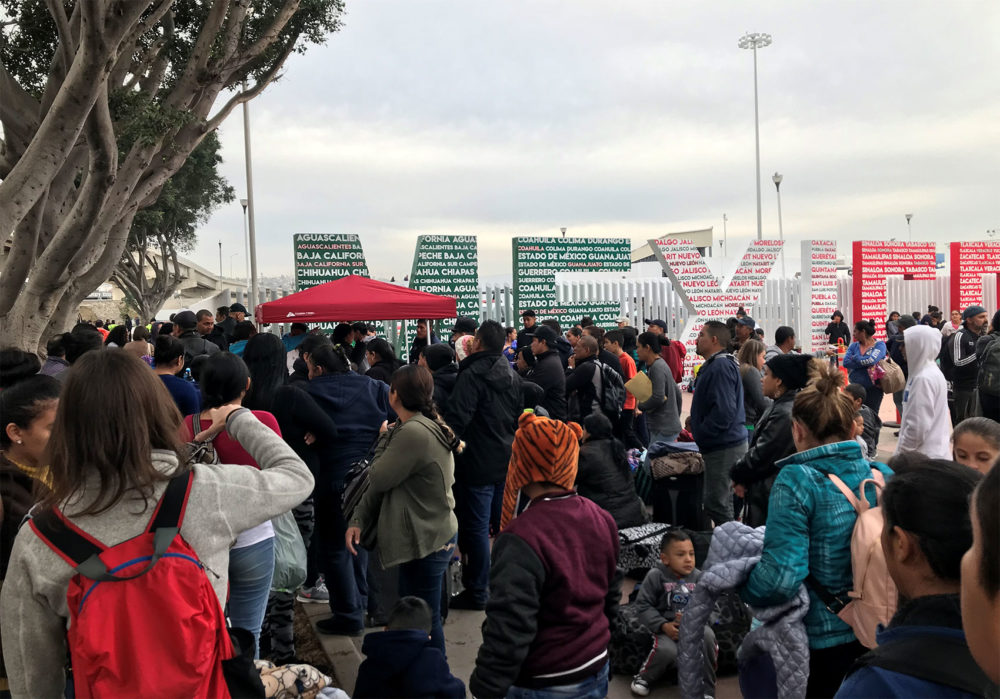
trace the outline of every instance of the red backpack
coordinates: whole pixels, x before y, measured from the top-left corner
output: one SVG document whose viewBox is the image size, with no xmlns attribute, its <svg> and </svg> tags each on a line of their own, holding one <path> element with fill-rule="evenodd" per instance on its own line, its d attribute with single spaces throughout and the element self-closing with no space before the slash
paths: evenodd
<svg viewBox="0 0 1000 699">
<path fill-rule="evenodd" d="M 183 697 L 200 698 L 229 697 L 222 662 L 235 656 L 220 603 L 194 550 L 179 534 L 193 478 L 193 471 L 172 478 L 143 534 L 109 547 L 75 526 L 55 507 L 36 516 L 29 522 L 36 535 L 77 571 L 68 584 L 67 599 L 71 622 L 68 638 L 76 697 Z"/>
</svg>

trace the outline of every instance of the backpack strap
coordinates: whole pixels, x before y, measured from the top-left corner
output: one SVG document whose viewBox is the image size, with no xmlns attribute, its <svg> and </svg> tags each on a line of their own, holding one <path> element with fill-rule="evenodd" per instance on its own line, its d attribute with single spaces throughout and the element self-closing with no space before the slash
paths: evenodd
<svg viewBox="0 0 1000 699">
<path fill-rule="evenodd" d="M 69 565 L 74 568 L 90 558 L 99 556 L 107 547 L 98 540 L 77 527 L 65 517 L 58 508 L 53 507 L 32 515 L 29 520 L 29 525 L 36 535 Z"/>
<path fill-rule="evenodd" d="M 923 634 L 895 640 L 879 645 L 856 660 L 848 675 L 864 667 L 876 667 L 957 689 L 976 696 L 982 696 L 991 683 L 973 659 L 964 638 L 941 634 Z"/>
<path fill-rule="evenodd" d="M 109 573 L 100 555 L 107 547 L 74 525 L 56 508 L 47 511 L 32 519 L 31 526 L 38 536 L 64 560 L 86 578 L 101 582 L 130 580 L 141 576 L 153 568 L 167 550 L 179 531 L 188 499 L 193 470 L 172 478 L 159 502 L 151 520 L 145 531 L 154 535 L 154 550 L 149 562 L 141 571 L 129 576 L 116 576 Z"/>
<path fill-rule="evenodd" d="M 195 471 L 190 470 L 184 473 L 172 477 L 151 518 L 145 532 L 154 532 L 159 529 L 179 529 L 182 523 Z"/>
</svg>

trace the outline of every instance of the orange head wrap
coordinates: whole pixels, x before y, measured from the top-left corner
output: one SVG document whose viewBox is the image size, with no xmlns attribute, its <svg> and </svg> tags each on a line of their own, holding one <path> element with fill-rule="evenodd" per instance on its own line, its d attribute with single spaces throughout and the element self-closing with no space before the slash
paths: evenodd
<svg viewBox="0 0 1000 699">
<path fill-rule="evenodd" d="M 519 417 L 519 426 L 514 439 L 504 492 L 501 530 L 513 519 L 519 493 L 522 487 L 532 482 L 548 482 L 573 491 L 576 479 L 579 448 L 579 441 L 582 436 L 582 428 L 574 422 L 567 423 L 526 412 Z"/>
</svg>

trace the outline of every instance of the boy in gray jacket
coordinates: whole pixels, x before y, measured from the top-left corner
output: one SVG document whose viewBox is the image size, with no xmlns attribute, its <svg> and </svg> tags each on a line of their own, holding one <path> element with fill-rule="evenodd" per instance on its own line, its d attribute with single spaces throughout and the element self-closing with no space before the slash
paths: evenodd
<svg viewBox="0 0 1000 699">
<path fill-rule="evenodd" d="M 677 662 L 680 622 L 684 609 L 691 597 L 701 573 L 695 566 L 694 548 L 690 536 L 681 530 L 673 530 L 664 534 L 660 546 L 660 563 L 649 571 L 643 581 L 635 603 L 640 622 L 655 636 L 652 650 L 631 685 L 631 692 L 638 696 L 648 696 L 653 683 L 660 679 Z M 704 628 L 705 660 L 705 695 L 714 694 L 717 651 L 714 632 L 707 624 Z"/>
</svg>

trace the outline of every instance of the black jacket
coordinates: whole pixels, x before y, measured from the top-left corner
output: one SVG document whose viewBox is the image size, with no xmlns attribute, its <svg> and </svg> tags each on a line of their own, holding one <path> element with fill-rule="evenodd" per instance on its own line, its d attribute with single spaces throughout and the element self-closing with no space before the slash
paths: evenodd
<svg viewBox="0 0 1000 699">
<path fill-rule="evenodd" d="M 529 328 L 523 328 L 518 332 L 517 339 L 517 348 L 521 348 L 530 346 L 533 340 L 535 331 L 539 326 L 537 324 Z"/>
<path fill-rule="evenodd" d="M 393 373 L 399 366 L 398 362 L 386 360 L 382 360 L 373 365 L 364 375 L 389 385 Z"/>
<path fill-rule="evenodd" d="M 603 364 L 605 364 L 613 368 L 622 378 L 623 383 L 628 380 L 625 376 L 621 363 L 618 357 L 607 350 L 601 349 L 598 355 L 598 360 Z"/>
<path fill-rule="evenodd" d="M 966 391 L 972 390 L 976 387 L 978 375 L 979 361 L 977 354 L 977 342 L 981 337 L 964 326 L 943 340 L 942 354 L 948 353 L 944 358 L 951 361 L 942 361 L 943 368 L 950 364 L 951 372 L 944 371 L 946 378 L 952 381 L 955 390 Z"/>
<path fill-rule="evenodd" d="M 605 510 L 610 513 L 619 529 L 645 524 L 642 503 L 637 494 L 632 476 L 627 463 L 623 446 L 619 443 L 615 449 L 614 439 L 590 439 L 581 445 L 579 453 L 576 485 L 578 494 L 591 500 Z"/>
<path fill-rule="evenodd" d="M 228 351 L 229 344 L 223 331 L 218 325 L 215 325 L 210 333 L 206 335 L 202 335 L 202 337 L 218 346 L 221 351 Z"/>
<path fill-rule="evenodd" d="M 567 419 L 566 387 L 566 377 L 564 369 L 558 354 L 554 349 L 535 357 L 535 366 L 526 378 L 541 387 L 545 393 L 539 404 L 549 413 L 550 418 L 561 420 Z"/>
<path fill-rule="evenodd" d="M 505 481 L 522 400 L 519 378 L 501 353 L 478 352 L 471 355 L 460 363 L 457 381 L 444 409 L 443 416 L 446 422 L 466 444 L 466 449 L 455 457 L 455 477 L 458 482 L 471 486 L 494 485 Z"/>
<path fill-rule="evenodd" d="M 328 415 L 304 389 L 304 385 L 300 382 L 279 387 L 268 399 L 265 405 L 245 405 L 254 409 L 266 410 L 274 415 L 284 440 L 306 464 L 315 477 L 320 474 L 320 463 L 334 459 L 335 451 L 339 448 L 337 427 Z M 313 444 L 306 444 L 305 435 L 310 432 L 316 440 Z"/>
<path fill-rule="evenodd" d="M 832 322 L 827 325 L 825 333 L 829 338 L 831 344 L 836 345 L 838 339 L 843 339 L 845 345 L 851 344 L 851 331 L 847 324 L 843 322 L 836 323 Z"/>
<path fill-rule="evenodd" d="M 366 657 L 359 668 L 355 687 L 352 696 L 358 699 L 413 698 L 435 697 L 461 699 L 466 696 L 464 683 L 452 675 L 444 655 L 432 645 L 426 633 L 419 630 L 401 629 L 372 633 L 364 638 L 362 650 Z"/>
<path fill-rule="evenodd" d="M 796 449 L 792 437 L 792 407 L 798 391 L 787 391 L 764 412 L 755 427 L 749 449 L 731 469 L 730 476 L 734 483 L 750 488 L 749 504 L 751 524 L 758 527 L 766 522 L 768 498 L 773 481 L 779 470 L 775 463 L 795 453 Z"/>
<path fill-rule="evenodd" d="M 422 338 L 424 339 L 414 337 L 409 350 L 408 358 L 409 363 L 415 363 L 419 360 L 420 354 L 424 347 L 426 347 L 428 343 L 428 338 Z M 430 333 L 430 344 L 436 344 L 440 342 L 439 338 L 434 333 Z"/>
<path fill-rule="evenodd" d="M 599 402 L 595 404 L 598 399 L 595 381 L 595 372 L 599 371 L 596 355 L 577 360 L 576 366 L 566 374 L 566 391 L 568 410 L 568 420 L 574 421 L 582 425 L 585 418 L 599 408 Z"/>
<path fill-rule="evenodd" d="M 562 337 L 557 337 L 555 341 L 555 349 L 559 356 L 564 372 L 568 367 L 568 359 L 573 353 L 573 348 L 567 340 Z"/>
<path fill-rule="evenodd" d="M 908 378 L 908 366 L 907 361 L 903 352 L 904 342 L 904 337 L 901 331 L 887 340 L 887 351 L 890 358 L 897 364 L 898 364 L 903 372 L 904 376 Z"/>
<path fill-rule="evenodd" d="M 450 363 L 434 371 L 432 375 L 434 386 L 433 399 L 439 412 L 443 412 L 444 408 L 448 401 L 448 399 L 455 386 L 458 376 L 459 366 L 454 363 Z"/>
</svg>

